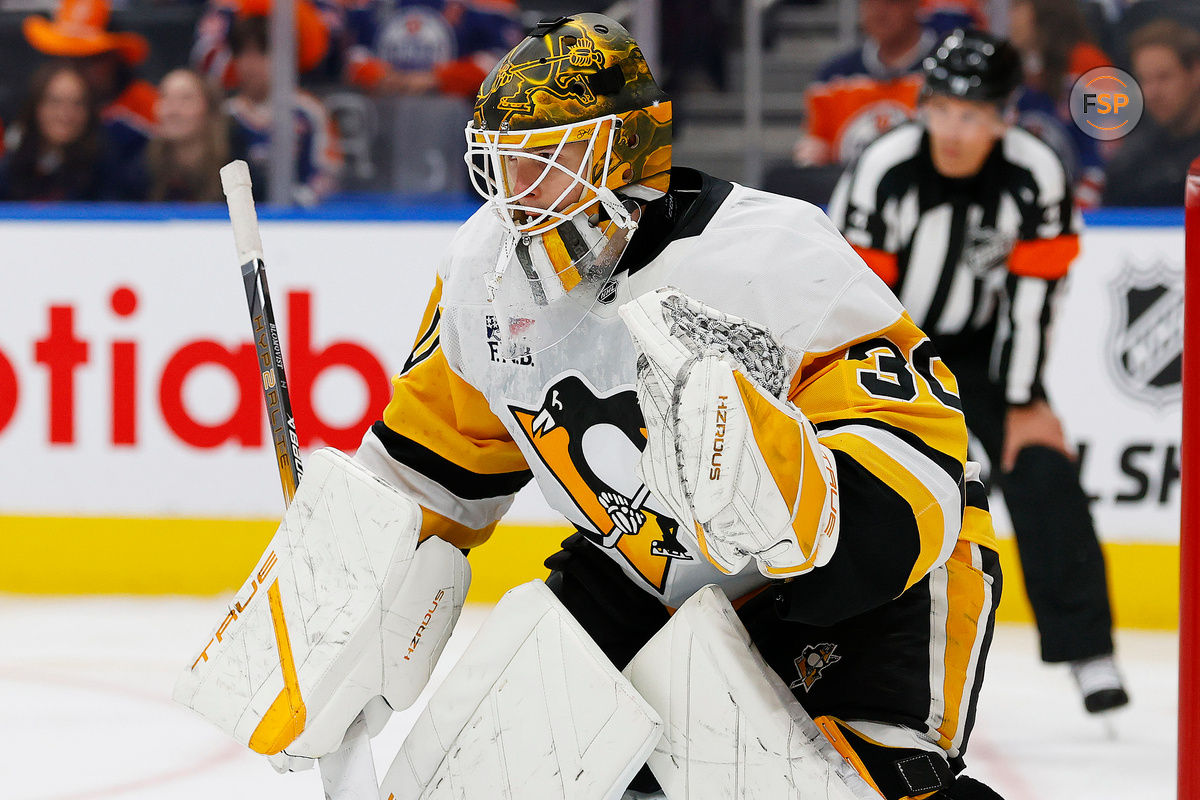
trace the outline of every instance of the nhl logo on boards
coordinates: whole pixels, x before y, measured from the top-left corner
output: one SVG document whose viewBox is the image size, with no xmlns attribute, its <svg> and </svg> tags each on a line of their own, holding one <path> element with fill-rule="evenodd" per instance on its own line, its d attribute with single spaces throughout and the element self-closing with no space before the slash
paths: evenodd
<svg viewBox="0 0 1200 800">
<path fill-rule="evenodd" d="M 1182 394 L 1182 363 L 1184 304 L 1183 276 L 1181 272 L 1160 262 L 1147 269 L 1126 269 L 1112 287 L 1114 313 L 1107 361 L 1117 386 L 1132 398 L 1160 407 L 1180 401 Z"/>
<path fill-rule="evenodd" d="M 789 685 L 790 690 L 803 687 L 806 693 L 810 691 L 815 682 L 821 678 L 825 669 L 842 659 L 835 652 L 837 645 L 832 643 L 822 643 L 815 645 L 806 645 L 798 658 L 794 659 L 794 663 L 800 677 Z"/>
</svg>

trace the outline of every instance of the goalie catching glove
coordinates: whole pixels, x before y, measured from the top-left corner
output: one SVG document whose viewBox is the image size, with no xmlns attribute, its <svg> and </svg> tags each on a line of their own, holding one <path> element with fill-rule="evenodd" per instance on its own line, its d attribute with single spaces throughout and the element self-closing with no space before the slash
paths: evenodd
<svg viewBox="0 0 1200 800">
<path fill-rule="evenodd" d="M 649 439 L 637 467 L 643 482 L 677 517 L 683 529 L 692 528 L 706 557 L 725 573 L 739 572 L 753 557 L 764 576 L 779 578 L 800 574 L 827 563 L 835 549 L 839 528 L 837 473 L 831 453 L 818 440 L 810 421 L 784 398 L 790 382 L 782 350 L 767 330 L 741 318 L 716 311 L 674 289 L 652 291 L 621 307 L 620 313 L 639 352 L 637 392 Z"/>
<path fill-rule="evenodd" d="M 408 708 L 423 689 L 463 606 L 470 570 L 461 551 L 433 537 L 417 546 L 422 514 L 418 504 L 339 451 L 324 448 L 313 455 L 297 493 L 270 545 L 205 646 L 176 684 L 174 697 L 256 752 L 274 757 L 271 763 L 295 769 L 304 763 L 295 757 L 317 758 L 337 750 L 351 722 L 364 710 L 369 734 L 379 733 L 392 709 Z"/>
</svg>

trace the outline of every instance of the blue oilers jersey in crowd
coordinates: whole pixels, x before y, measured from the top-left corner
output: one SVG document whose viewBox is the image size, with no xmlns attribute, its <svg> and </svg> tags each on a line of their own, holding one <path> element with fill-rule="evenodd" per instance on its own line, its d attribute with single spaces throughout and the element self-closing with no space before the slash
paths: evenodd
<svg viewBox="0 0 1200 800">
<path fill-rule="evenodd" d="M 459 0 L 367 0 L 347 6 L 346 25 L 352 41 L 397 70 L 430 70 L 439 65 L 481 52 L 504 53 L 520 40 L 522 31 L 511 4 L 503 2 L 463 2 Z"/>
<path fill-rule="evenodd" d="M 337 140 L 320 100 L 304 92 L 296 92 L 294 114 L 296 130 L 296 163 L 297 201 L 309 205 L 334 190 L 341 159 Z M 267 185 L 271 129 L 270 104 L 255 105 L 242 96 L 235 96 L 225 105 L 230 121 L 231 158 L 247 160 L 257 200 Z"/>
</svg>

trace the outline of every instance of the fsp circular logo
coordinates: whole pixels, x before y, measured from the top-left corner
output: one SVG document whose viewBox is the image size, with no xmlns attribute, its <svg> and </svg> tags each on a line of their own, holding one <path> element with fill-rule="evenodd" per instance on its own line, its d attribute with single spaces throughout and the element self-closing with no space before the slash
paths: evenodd
<svg viewBox="0 0 1200 800">
<path fill-rule="evenodd" d="M 1106 66 L 1092 69 L 1082 75 L 1073 85 L 1069 100 L 1071 115 L 1076 125 L 1089 136 L 1101 140 L 1113 140 L 1123 137 L 1133 130 L 1142 116 L 1144 104 L 1141 88 L 1130 74 L 1116 67 Z"/>
</svg>

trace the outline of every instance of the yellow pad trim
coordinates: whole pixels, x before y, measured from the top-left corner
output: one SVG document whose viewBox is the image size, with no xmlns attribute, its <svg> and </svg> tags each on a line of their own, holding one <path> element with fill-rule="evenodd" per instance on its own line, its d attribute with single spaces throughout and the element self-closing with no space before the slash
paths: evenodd
<svg viewBox="0 0 1200 800">
<path fill-rule="evenodd" d="M 812 719 L 824 736 L 833 746 L 838 753 L 852 765 L 857 773 L 882 797 L 883 794 L 875 782 L 861 759 L 842 733 L 833 717 L 823 715 Z"/>
<path fill-rule="evenodd" d="M 280 752 L 304 731 L 306 720 L 306 707 L 302 698 L 284 613 L 280 589 L 276 578 L 268 590 L 269 603 L 280 662 L 284 686 L 262 719 L 249 740 L 249 747 L 256 752 L 266 755 L 272 755 Z"/>
<path fill-rule="evenodd" d="M 783 569 L 766 567 L 770 575 L 785 576 L 805 572 L 815 563 L 816 555 L 815 541 L 819 531 L 820 522 L 827 491 L 827 485 L 800 423 L 774 407 L 743 374 L 735 370 L 733 374 L 748 417 L 756 444 L 780 494 L 793 511 L 792 529 L 801 550 L 806 556 L 803 563 Z"/>
</svg>

